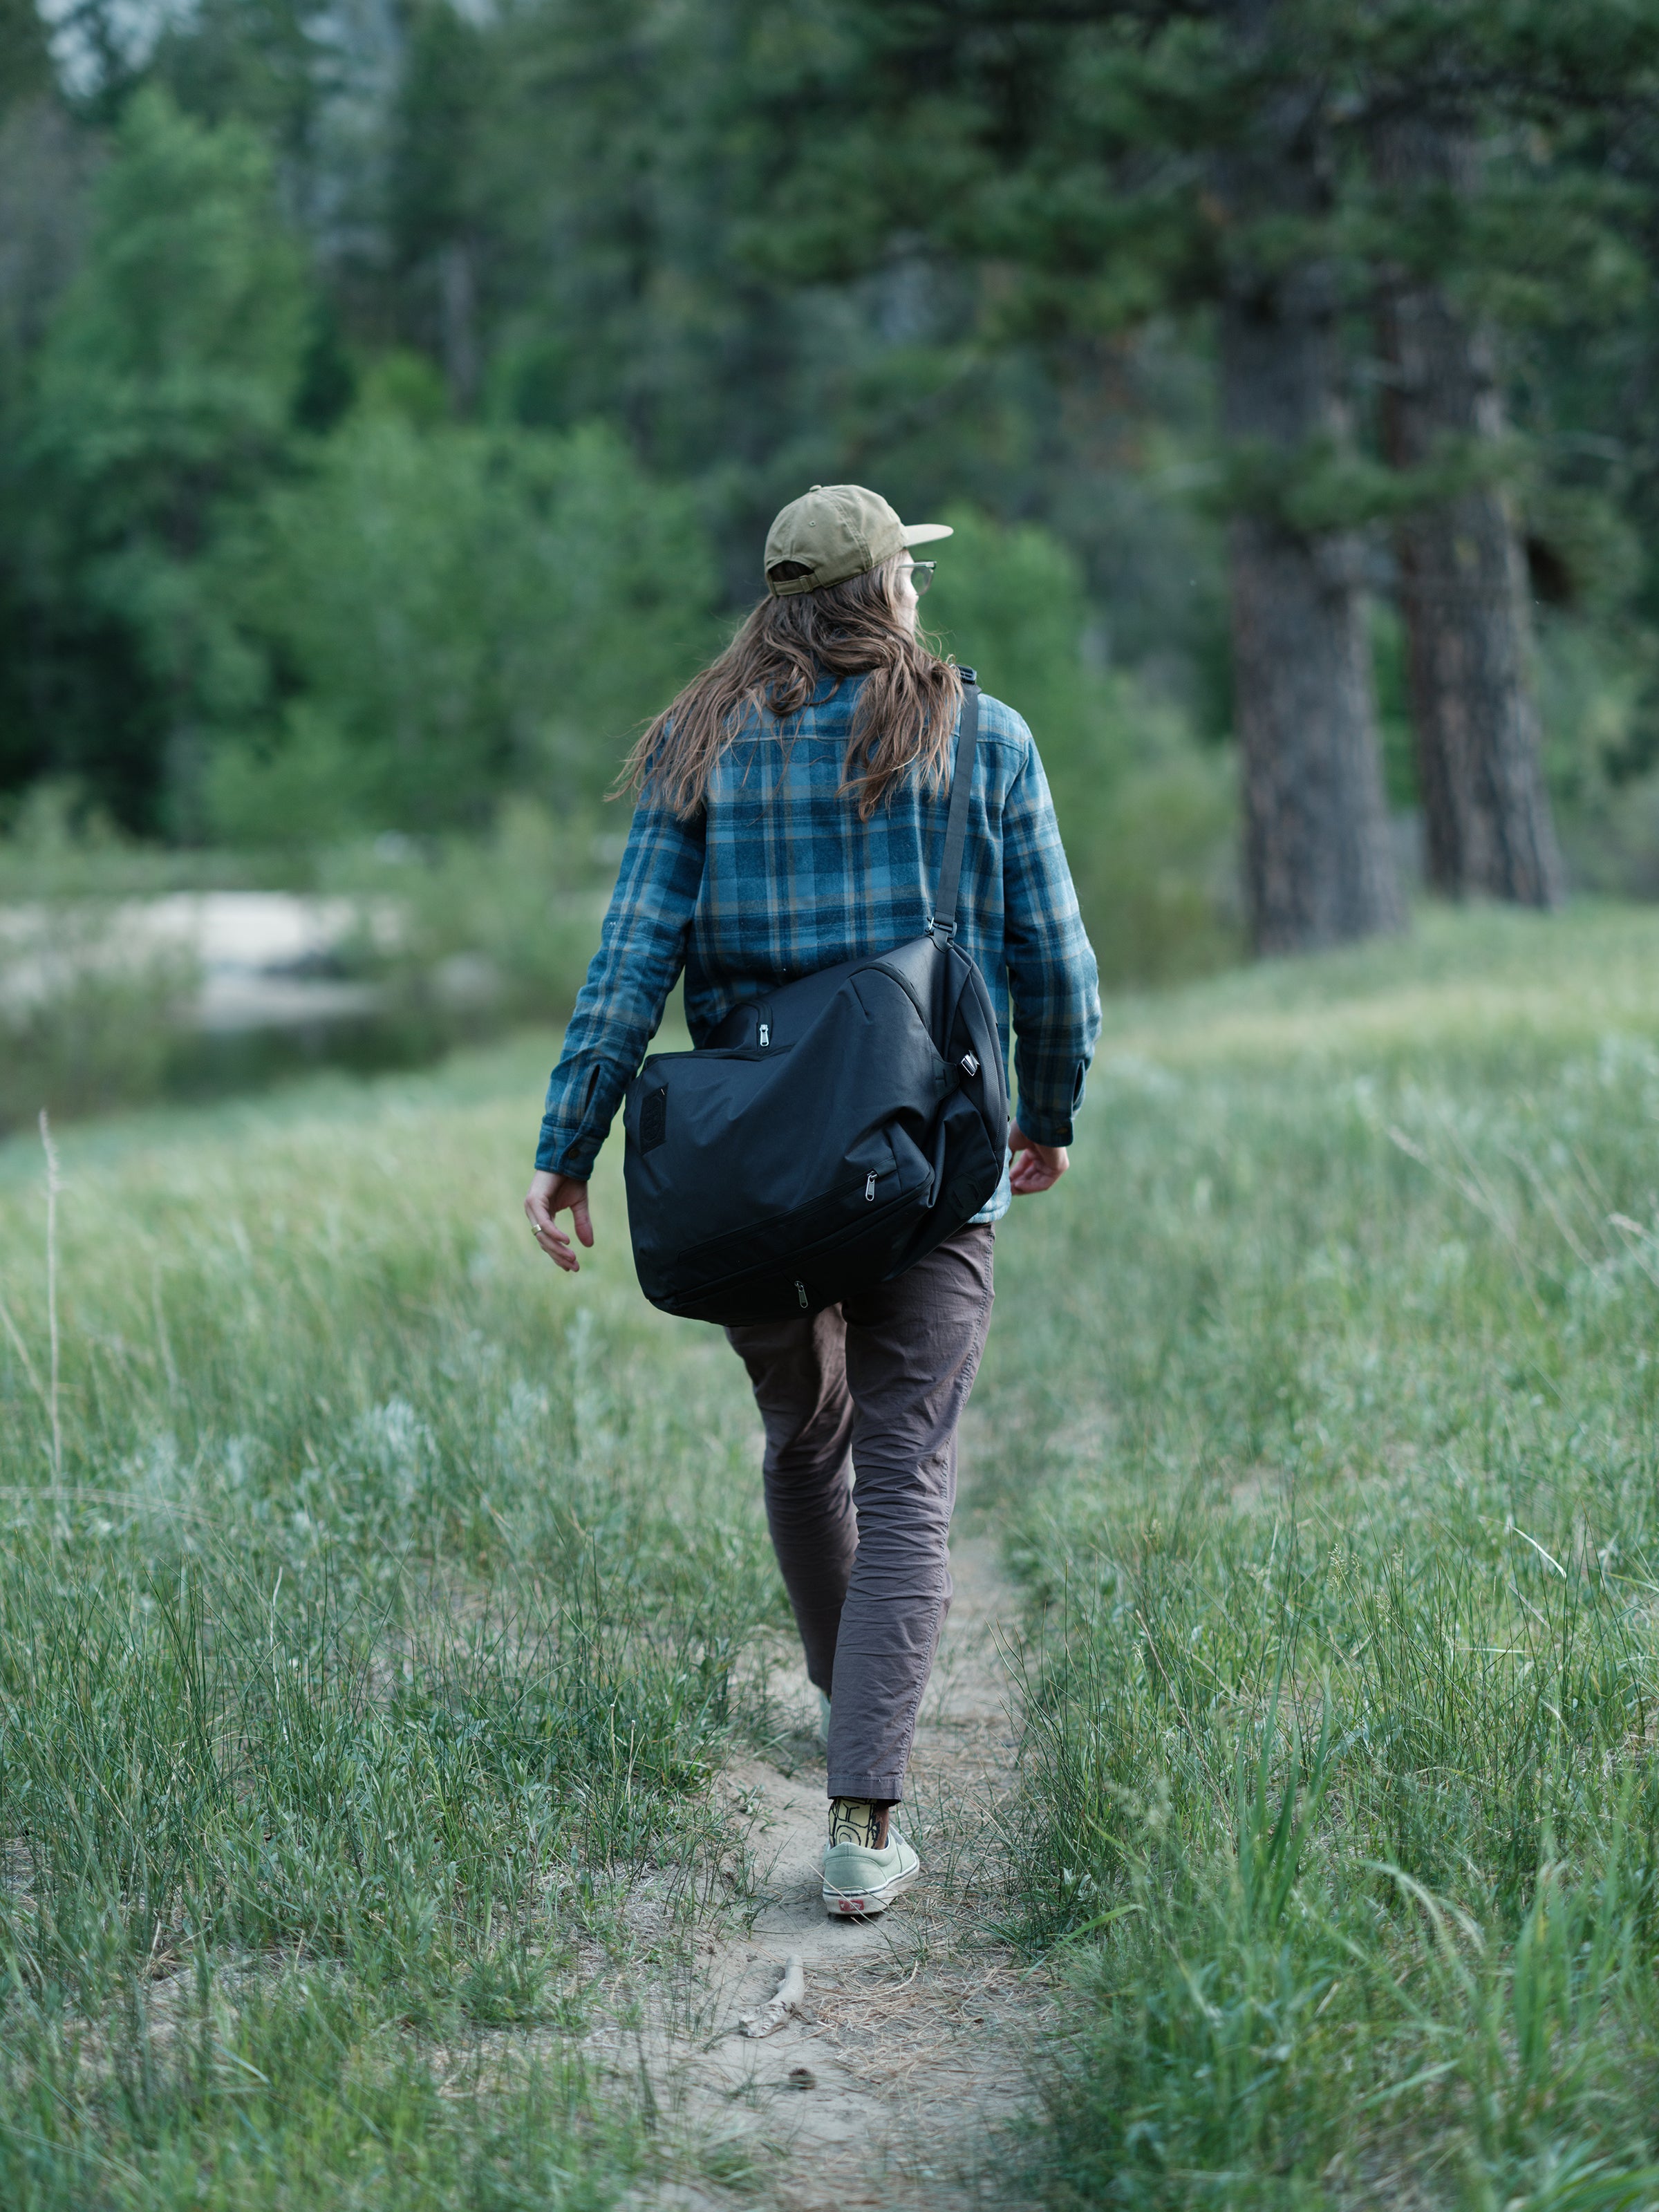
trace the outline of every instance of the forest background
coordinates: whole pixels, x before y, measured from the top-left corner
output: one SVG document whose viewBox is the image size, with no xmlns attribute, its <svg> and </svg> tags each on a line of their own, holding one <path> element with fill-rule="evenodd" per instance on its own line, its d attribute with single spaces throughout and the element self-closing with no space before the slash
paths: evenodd
<svg viewBox="0 0 1659 2212">
<path fill-rule="evenodd" d="M 568 1008 L 626 817 L 604 803 L 629 738 L 752 605 L 769 516 L 811 483 L 855 479 L 955 528 L 926 615 L 1037 733 L 1108 983 L 1177 981 L 1243 955 L 1397 927 L 1421 861 L 1434 714 L 1491 706 L 1541 776 L 1526 825 L 1547 850 L 1532 879 L 1447 858 L 1430 808 L 1428 872 L 1439 888 L 1554 903 L 1564 888 L 1659 896 L 1659 152 L 1652 11 L 1626 0 L 1387 0 L 1168 8 L 988 0 L 876 9 L 855 0 L 539 0 L 462 9 L 441 0 L 208 0 L 176 10 L 2 0 L 0 92 L 0 895 L 19 899 L 269 884 L 385 897 L 402 918 L 330 956 L 395 985 L 400 1051 L 486 1023 Z M 1422 688 L 1425 558 L 1486 527 L 1497 549 L 1474 690 L 1437 708 Z M 61 1036 L 32 1007 L 33 1061 L 64 1106 L 166 1079 L 143 1020 L 113 1021 L 104 982 Z M 1401 313 L 1425 304 L 1452 338 L 1413 386 Z"/>
</svg>

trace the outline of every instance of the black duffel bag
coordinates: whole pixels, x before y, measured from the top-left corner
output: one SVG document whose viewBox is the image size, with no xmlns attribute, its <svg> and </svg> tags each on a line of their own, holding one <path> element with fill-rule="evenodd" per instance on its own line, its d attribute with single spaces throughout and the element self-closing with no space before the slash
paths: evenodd
<svg viewBox="0 0 1659 2212">
<path fill-rule="evenodd" d="M 634 1255 L 641 1286 L 654 1306 L 679 1316 L 732 1325 L 816 1311 L 904 1271 L 968 1221 L 993 1196 L 1005 1166 L 1008 1120 L 1001 1043 L 989 994 L 977 966 L 952 940 L 977 733 L 978 694 L 973 671 L 966 669 L 936 912 L 927 933 L 887 952 L 854 959 L 736 1006 L 702 1048 L 648 1056 L 627 1091 L 625 1174 Z"/>
</svg>

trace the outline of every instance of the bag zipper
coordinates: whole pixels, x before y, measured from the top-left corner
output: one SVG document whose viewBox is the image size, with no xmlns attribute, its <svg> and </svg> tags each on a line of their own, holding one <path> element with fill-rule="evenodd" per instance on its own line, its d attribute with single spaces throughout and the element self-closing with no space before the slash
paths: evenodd
<svg viewBox="0 0 1659 2212">
<path fill-rule="evenodd" d="M 705 1300 L 762 1274 L 775 1278 L 787 1261 L 781 1259 L 772 1262 L 752 1265 L 732 1271 L 696 1291 L 685 1294 L 687 1298 L 696 1301 Z M 906 1206 L 915 1194 L 901 1193 L 883 1201 L 881 1208 L 884 1218 Z M 817 1238 L 809 1245 L 803 1248 L 793 1256 L 810 1259 L 824 1247 L 839 1231 Z M 802 1285 L 799 1279 L 794 1279 L 798 1293 Z"/>
<path fill-rule="evenodd" d="M 872 1202 L 876 1195 L 878 1176 L 875 1171 L 871 1171 L 867 1177 L 865 1192 L 866 1202 Z"/>
</svg>

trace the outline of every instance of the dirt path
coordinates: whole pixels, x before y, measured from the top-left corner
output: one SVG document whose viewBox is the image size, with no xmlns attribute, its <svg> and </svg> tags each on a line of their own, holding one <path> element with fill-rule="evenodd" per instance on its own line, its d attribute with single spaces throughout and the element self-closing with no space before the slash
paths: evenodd
<svg viewBox="0 0 1659 2212">
<path fill-rule="evenodd" d="M 832 2206 L 963 2204 L 985 2159 L 988 2134 L 1018 2110 L 1024 2089 L 1024 2051 L 1049 2000 L 1048 1989 L 995 1936 L 988 1923 L 1001 1911 L 1002 1820 L 1012 1782 L 1009 1684 L 997 1632 L 1017 1608 L 990 1536 L 975 1535 L 952 1542 L 956 1598 L 922 1714 L 907 1798 L 906 1826 L 922 1857 L 925 1881 L 878 1920 L 831 1922 L 822 1907 L 818 1873 L 827 1814 L 815 1698 L 802 1669 L 773 1686 L 799 1729 L 780 1747 L 780 1763 L 743 1761 L 727 1775 L 735 1814 L 749 1821 L 762 1879 L 749 1937 L 703 1947 L 698 1973 L 635 2050 L 682 2140 L 703 2146 L 702 2166 L 726 2180 L 724 2202 L 811 2212 Z M 806 1986 L 802 2012 L 763 2040 L 744 2038 L 736 2021 L 773 1995 L 789 1956 L 801 1960 Z M 714 2208 L 722 2196 L 681 2181 L 640 2193 L 640 2207 Z"/>
</svg>

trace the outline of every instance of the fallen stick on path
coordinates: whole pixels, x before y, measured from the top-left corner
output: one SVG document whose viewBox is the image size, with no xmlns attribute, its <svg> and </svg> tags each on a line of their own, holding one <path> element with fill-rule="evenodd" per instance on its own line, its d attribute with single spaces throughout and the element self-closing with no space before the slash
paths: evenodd
<svg viewBox="0 0 1659 2212">
<path fill-rule="evenodd" d="M 799 1956 L 790 1954 L 786 1960 L 780 1984 L 774 1996 L 761 2008 L 739 2016 L 738 2031 L 748 2038 L 763 2038 L 778 2029 L 790 2014 L 798 2011 L 805 1996 L 804 1972 Z"/>
</svg>

